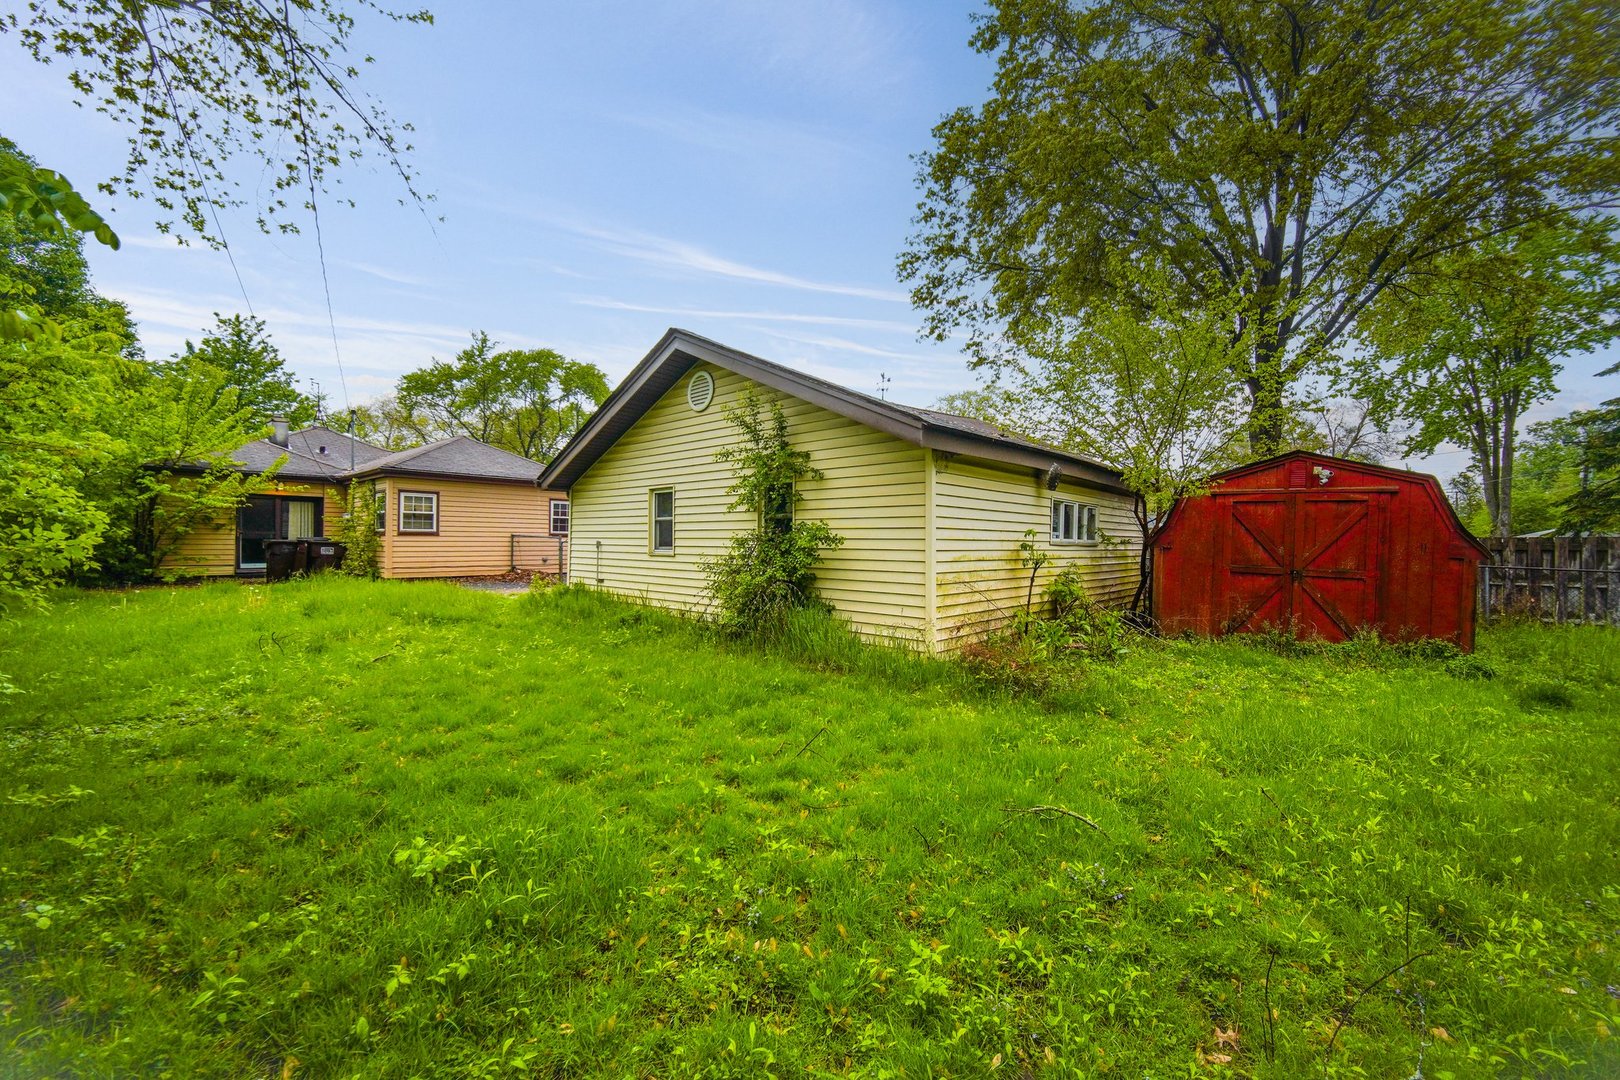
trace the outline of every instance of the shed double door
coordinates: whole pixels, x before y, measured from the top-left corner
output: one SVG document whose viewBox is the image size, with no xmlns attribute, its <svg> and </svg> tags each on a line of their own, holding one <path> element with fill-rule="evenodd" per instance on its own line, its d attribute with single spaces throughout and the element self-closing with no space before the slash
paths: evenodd
<svg viewBox="0 0 1620 1080">
<path fill-rule="evenodd" d="M 1385 496 L 1380 493 L 1284 491 L 1238 493 L 1215 496 L 1230 503 L 1229 512 L 1217 517 L 1223 523 L 1218 571 L 1225 579 L 1226 614 L 1221 628 L 1225 633 L 1279 629 L 1338 642 L 1380 622 L 1379 571 L 1384 545 Z"/>
</svg>

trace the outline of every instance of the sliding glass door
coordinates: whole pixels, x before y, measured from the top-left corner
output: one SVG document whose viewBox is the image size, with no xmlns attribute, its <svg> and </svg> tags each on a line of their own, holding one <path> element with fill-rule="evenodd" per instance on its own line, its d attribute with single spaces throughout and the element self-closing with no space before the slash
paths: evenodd
<svg viewBox="0 0 1620 1080">
<path fill-rule="evenodd" d="M 246 504 L 238 509 L 237 532 L 237 572 L 251 574 L 265 571 L 265 565 L 264 541 L 278 539 L 298 539 L 321 535 L 322 521 L 321 514 L 322 500 L 318 498 L 281 496 L 250 496 Z"/>
</svg>

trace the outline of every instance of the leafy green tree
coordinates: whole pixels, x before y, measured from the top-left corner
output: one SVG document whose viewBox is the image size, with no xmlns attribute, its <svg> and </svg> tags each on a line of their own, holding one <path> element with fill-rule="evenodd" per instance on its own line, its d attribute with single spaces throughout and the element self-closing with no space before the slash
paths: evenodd
<svg viewBox="0 0 1620 1080">
<path fill-rule="evenodd" d="M 277 468 L 252 476 L 234 469 L 233 451 L 264 432 L 252 409 L 242 404 L 227 372 L 195 359 L 152 374 L 133 372 L 117 405 L 128 415 L 99 493 L 113 523 L 101 564 L 108 575 L 125 580 L 184 574 L 186 567 L 173 565 L 172 558 L 182 539 L 197 528 L 227 520 L 250 496 L 270 487 Z"/>
<path fill-rule="evenodd" d="M 1514 535 L 1514 489 L 1518 428 L 1526 409 L 1552 396 L 1562 357 L 1596 348 L 1620 333 L 1620 266 L 1613 261 L 1610 240 L 1614 219 L 1599 218 L 1561 226 L 1538 226 L 1492 238 L 1434 261 L 1432 276 L 1413 279 L 1384 295 L 1364 322 L 1360 336 L 1366 348 L 1354 367 L 1353 382 L 1380 410 L 1413 425 L 1404 445 L 1409 453 L 1426 454 L 1448 442 L 1468 448 L 1479 471 L 1494 536 Z"/>
<path fill-rule="evenodd" d="M 88 270 L 82 255 L 82 233 L 90 233 L 116 249 L 118 238 L 62 176 L 40 168 L 8 140 L 0 136 L 0 341 L 28 341 L 60 332 L 55 320 L 42 313 L 50 310 L 64 315 L 92 302 L 107 303 L 90 292 Z"/>
<path fill-rule="evenodd" d="M 501 351 L 485 332 L 476 332 L 470 345 L 449 362 L 440 361 L 401 377 L 397 386 L 396 404 L 423 441 L 463 434 L 538 461 L 548 461 L 609 393 L 605 375 L 592 364 L 570 360 L 550 349 Z"/>
<path fill-rule="evenodd" d="M 1263 4 L 1246 0 L 993 0 L 971 43 L 998 62 L 992 96 L 980 107 L 958 109 L 934 128 L 934 147 L 919 160 L 923 200 L 899 268 L 934 338 L 964 334 L 975 363 L 1016 362 L 1026 348 L 1083 312 L 1138 304 L 1121 266 L 1161 262 L 1176 275 L 1190 307 L 1238 290 L 1246 297 L 1238 314 L 1251 346 L 1233 361 L 1233 375 L 1250 400 L 1249 442 L 1257 455 L 1283 446 L 1291 387 L 1320 367 L 1386 290 L 1427 277 L 1448 253 L 1556 212 L 1613 205 L 1620 190 L 1620 154 L 1614 153 L 1620 82 L 1612 76 L 1616 29 L 1611 9 L 1579 0 Z"/>
<path fill-rule="evenodd" d="M 1446 484 L 1446 494 L 1459 519 L 1476 536 L 1490 534 L 1489 518 L 1485 510 L 1476 468 L 1471 465 L 1452 477 Z"/>
<path fill-rule="evenodd" d="M 79 199 L 53 175 L 38 169 L 8 142 L 0 146 L 0 326 L 0 610 L 40 603 L 48 586 L 90 566 L 111 521 L 108 512 L 85 490 L 103 473 L 116 441 L 104 424 L 112 397 L 106 369 L 130 347 L 128 314 L 92 293 L 76 228 L 90 228 Z"/>
<path fill-rule="evenodd" d="M 259 434 L 227 388 L 225 373 L 201 361 L 154 370 L 141 362 L 126 310 L 94 294 L 77 238 L 57 231 L 44 238 L 30 231 L 35 225 L 0 217 L 6 259 L 0 262 L 0 286 L 29 291 L 32 311 L 49 332 L 0 340 L 0 607 L 39 602 L 49 586 L 68 577 L 129 579 L 151 576 L 181 533 L 204 518 L 232 508 L 246 491 L 244 478 L 223 466 L 222 455 Z M 161 466 L 194 461 L 212 462 L 202 475 L 179 482 Z"/>
<path fill-rule="evenodd" d="M 1563 531 L 1559 503 L 1577 491 L 1580 484 L 1579 453 L 1576 447 L 1565 442 L 1562 429 L 1569 421 L 1561 419 L 1532 426 L 1529 436 L 1519 442 L 1514 465 L 1512 524 L 1515 534 Z M 1468 501 L 1471 512 L 1463 521 L 1476 536 L 1492 536 L 1496 530 L 1486 505 L 1476 470 L 1471 466 L 1466 477 L 1474 488 Z"/>
<path fill-rule="evenodd" d="M 1120 470 L 1134 495 L 1133 506 L 1140 537 L 1144 537 L 1177 499 L 1196 490 L 1206 475 L 1239 459 L 1247 411 L 1229 376 L 1234 354 L 1250 347 L 1245 336 L 1234 336 L 1234 309 L 1243 298 L 1230 295 L 1223 305 L 1189 310 L 1165 275 L 1141 268 L 1121 267 L 1118 275 L 1133 282 L 1138 307 L 1094 307 L 1032 336 L 1023 362 L 1000 364 L 1001 379 L 994 387 L 944 400 L 940 406 L 993 422 Z M 1142 606 L 1149 580 L 1147 547 L 1142 543 L 1141 574 L 1135 605 Z"/>
<path fill-rule="evenodd" d="M 189 339 L 176 359 L 181 369 L 192 369 L 199 363 L 208 365 L 225 375 L 220 391 L 235 390 L 235 406 L 247 411 L 253 425 L 264 426 L 275 416 L 286 417 L 295 429 L 313 423 L 318 416 L 316 398 L 299 390 L 279 350 L 273 343 L 262 319 L 238 314 L 225 316 L 215 312 L 216 327 L 195 346 Z"/>
<path fill-rule="evenodd" d="M 82 339 L 71 328 L 50 340 L 0 342 L 0 614 L 13 607 L 39 605 L 49 585 L 93 564 L 94 554 L 109 526 L 110 516 L 83 488 L 103 468 L 111 453 L 111 441 L 94 423 L 104 407 L 105 384 L 98 369 L 96 342 Z"/>
<path fill-rule="evenodd" d="M 1576 482 L 1573 490 L 1564 495 L 1558 506 L 1560 527 L 1565 531 L 1580 533 L 1603 532 L 1620 532 L 1620 398 L 1606 400 L 1599 408 L 1576 413 L 1567 419 L 1564 434 L 1575 451 Z M 1605 375 L 1620 374 L 1620 364 L 1603 370 Z"/>
<path fill-rule="evenodd" d="M 754 515 L 754 527 L 734 536 L 724 554 L 703 564 L 719 625 L 728 632 L 766 638 L 782 632 L 792 611 L 816 604 L 813 569 L 824 552 L 842 546 L 843 540 L 825 522 L 798 520 L 792 510 L 801 499 L 798 484 L 823 477 L 807 452 L 792 447 L 787 421 L 779 402 L 764 403 L 750 391 L 735 406 L 728 406 L 725 414 L 740 435 L 740 440 L 717 451 L 716 460 L 733 465 L 730 510 L 745 510 Z"/>
<path fill-rule="evenodd" d="M 295 3 L 216 3 L 199 0 L 40 0 L 0 14 L 0 34 L 10 34 L 32 58 L 63 70 L 82 102 L 130 129 L 128 152 L 122 171 L 99 185 L 108 195 L 151 196 L 160 212 L 159 229 L 168 233 L 178 224 L 191 234 L 222 243 L 213 215 L 217 209 L 243 205 L 239 184 L 225 170 L 232 159 L 244 153 L 261 161 L 259 226 L 295 232 L 294 211 L 314 210 L 317 191 L 324 190 L 333 169 L 376 152 L 402 180 L 410 197 L 420 202 L 407 158 L 409 125 L 398 125 L 358 91 L 359 64 L 373 61 L 354 50 L 355 7 L 396 22 L 432 23 L 428 12 L 395 13 L 369 3 L 351 5 L 338 0 L 299 0 Z M 82 218 L 88 209 L 54 197 L 66 191 L 55 174 L 41 173 L 52 194 L 48 213 Z M 73 226 L 102 237 L 103 225 Z M 0 188 L 10 194 L 9 177 L 0 177 Z M 117 246 L 109 229 L 103 240 Z"/>
</svg>

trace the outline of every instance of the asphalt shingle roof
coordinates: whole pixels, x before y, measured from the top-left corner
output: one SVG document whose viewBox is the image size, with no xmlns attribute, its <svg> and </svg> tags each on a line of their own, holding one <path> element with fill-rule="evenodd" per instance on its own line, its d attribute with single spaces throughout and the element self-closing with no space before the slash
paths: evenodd
<svg viewBox="0 0 1620 1080">
<path fill-rule="evenodd" d="M 354 462 L 359 465 L 388 454 L 387 450 L 320 425 L 316 425 L 289 433 L 287 447 L 280 446 L 267 439 L 255 440 L 231 452 L 229 458 L 241 471 L 253 474 L 266 472 L 279 458 L 287 458 L 276 475 L 289 479 L 335 480 L 350 468 L 351 443 Z"/>
<path fill-rule="evenodd" d="M 374 458 L 345 475 L 359 477 L 382 473 L 409 474 L 534 482 L 543 467 L 537 462 L 464 436 L 457 437 Z"/>
<path fill-rule="evenodd" d="M 462 435 L 395 453 L 317 424 L 289 434 L 286 448 L 265 439 L 253 440 L 228 455 L 241 471 L 253 474 L 266 472 L 278 459 L 285 459 L 276 476 L 292 480 L 343 482 L 351 478 L 381 474 L 420 475 L 533 482 L 543 467 L 538 463 Z M 355 468 L 350 468 L 351 447 Z"/>
<path fill-rule="evenodd" d="M 1028 438 L 983 421 L 936 410 L 903 405 L 844 387 L 801 371 L 736 350 L 692 332 L 672 327 L 560 452 L 542 476 L 541 483 L 548 488 L 567 489 L 696 363 L 706 362 L 806 400 L 908 442 L 950 453 L 966 453 L 1044 472 L 1055 467 L 1060 473 L 1107 490 L 1124 491 L 1120 472 L 1084 456 Z"/>
</svg>

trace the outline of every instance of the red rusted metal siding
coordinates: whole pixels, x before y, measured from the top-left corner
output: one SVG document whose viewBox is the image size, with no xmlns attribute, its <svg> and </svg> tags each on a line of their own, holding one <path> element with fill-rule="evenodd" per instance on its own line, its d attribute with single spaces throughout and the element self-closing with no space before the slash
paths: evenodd
<svg viewBox="0 0 1620 1080">
<path fill-rule="evenodd" d="M 1166 632 L 1192 632 L 1209 636 L 1283 628 L 1305 636 L 1339 642 L 1368 627 L 1391 641 L 1441 637 L 1471 651 L 1474 642 L 1476 575 L 1486 552 L 1461 526 L 1434 477 L 1298 451 L 1216 476 L 1207 494 L 1179 501 L 1154 537 L 1154 612 Z"/>
</svg>

